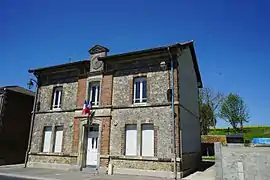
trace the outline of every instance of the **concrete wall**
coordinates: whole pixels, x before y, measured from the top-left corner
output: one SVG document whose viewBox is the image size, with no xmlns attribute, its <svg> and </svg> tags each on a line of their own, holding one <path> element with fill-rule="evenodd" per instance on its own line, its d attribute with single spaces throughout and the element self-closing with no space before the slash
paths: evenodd
<svg viewBox="0 0 270 180">
<path fill-rule="evenodd" d="M 200 146 L 201 142 L 200 137 L 199 109 L 198 102 L 198 95 L 197 80 L 195 71 L 193 65 L 192 57 L 189 48 L 184 49 L 181 55 L 178 60 L 179 66 L 179 79 L 180 83 L 179 90 L 180 104 L 182 105 L 180 108 L 180 125 L 182 132 L 182 146 L 183 153 L 200 152 L 201 148 Z"/>
<path fill-rule="evenodd" d="M 270 147 L 246 147 L 242 144 L 228 144 L 228 146 L 223 146 L 219 143 L 215 143 L 216 173 L 216 180 L 270 180 L 270 174 L 269 172 L 270 168 Z"/>
</svg>

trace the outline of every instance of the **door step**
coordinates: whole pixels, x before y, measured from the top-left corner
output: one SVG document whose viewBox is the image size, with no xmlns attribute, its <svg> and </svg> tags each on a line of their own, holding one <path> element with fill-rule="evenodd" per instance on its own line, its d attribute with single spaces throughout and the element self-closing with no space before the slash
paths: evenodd
<svg viewBox="0 0 270 180">
<path fill-rule="evenodd" d="M 90 173 L 97 174 L 98 172 L 98 170 L 96 166 L 92 166 L 94 167 L 87 167 L 82 169 L 82 172 Z"/>
</svg>

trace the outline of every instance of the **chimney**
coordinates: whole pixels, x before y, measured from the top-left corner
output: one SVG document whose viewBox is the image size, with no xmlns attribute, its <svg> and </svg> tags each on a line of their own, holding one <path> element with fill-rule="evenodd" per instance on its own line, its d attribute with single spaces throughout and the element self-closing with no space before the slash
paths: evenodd
<svg viewBox="0 0 270 180">
<path fill-rule="evenodd" d="M 103 62 L 98 59 L 99 57 L 103 57 L 107 56 L 107 54 L 109 51 L 109 49 L 100 45 L 96 45 L 94 46 L 88 51 L 90 55 L 90 72 L 103 71 Z"/>
</svg>

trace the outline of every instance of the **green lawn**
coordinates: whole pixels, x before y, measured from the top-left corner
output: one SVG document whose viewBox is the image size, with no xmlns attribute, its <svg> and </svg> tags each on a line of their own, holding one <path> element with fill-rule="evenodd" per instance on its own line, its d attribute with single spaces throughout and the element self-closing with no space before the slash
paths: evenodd
<svg viewBox="0 0 270 180">
<path fill-rule="evenodd" d="M 245 139 L 249 139 L 252 140 L 252 139 L 257 137 L 258 138 L 270 138 L 270 126 L 246 126 L 248 127 L 244 127 L 243 133 L 245 134 Z M 227 128 L 217 128 L 215 129 L 211 129 L 209 135 L 224 135 L 228 134 L 228 132 Z M 242 132 L 237 132 L 232 130 L 234 129 L 230 128 L 230 134 L 237 134 Z"/>
</svg>

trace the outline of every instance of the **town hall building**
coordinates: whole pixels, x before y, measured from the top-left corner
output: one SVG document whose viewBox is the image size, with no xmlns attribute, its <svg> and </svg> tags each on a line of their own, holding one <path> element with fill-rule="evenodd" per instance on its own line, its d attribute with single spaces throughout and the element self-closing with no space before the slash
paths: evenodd
<svg viewBox="0 0 270 180">
<path fill-rule="evenodd" d="M 96 45 L 89 50 L 90 58 L 85 60 L 36 69 L 30 69 L 29 72 L 34 74 L 38 83 L 37 106 L 34 115 L 31 143 L 31 147 L 28 156 L 27 167 L 33 167 L 71 169 L 86 171 L 90 169 L 107 172 L 110 163 L 114 173 L 131 174 L 159 175 L 164 174 L 171 175 L 175 169 L 174 162 L 178 173 L 185 173 L 195 170 L 201 161 L 201 151 L 198 92 L 202 86 L 202 82 L 195 52 L 193 41 L 166 46 L 119 54 L 109 55 L 109 49 L 100 45 Z M 92 102 L 91 112 L 95 112 L 90 116 L 82 113 L 85 100 Z"/>
</svg>

